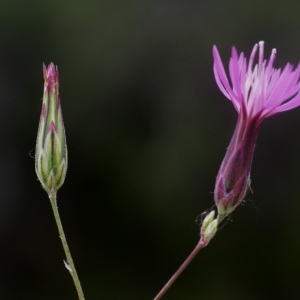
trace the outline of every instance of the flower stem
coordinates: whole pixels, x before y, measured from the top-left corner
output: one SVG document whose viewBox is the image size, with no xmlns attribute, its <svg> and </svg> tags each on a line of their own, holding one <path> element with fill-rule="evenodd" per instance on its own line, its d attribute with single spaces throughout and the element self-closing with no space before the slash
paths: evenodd
<svg viewBox="0 0 300 300">
<path fill-rule="evenodd" d="M 198 253 L 199 251 L 207 245 L 207 243 L 202 243 L 204 242 L 200 239 L 193 251 L 192 251 L 186 259 L 181 265 L 178 269 L 169 280 L 155 297 L 154 300 L 158 300 L 161 299 L 168 290 L 180 275 L 186 268 Z"/>
<path fill-rule="evenodd" d="M 53 211 L 59 234 L 64 250 L 66 256 L 67 262 L 64 261 L 66 267 L 70 273 L 74 282 L 74 284 L 76 288 L 79 299 L 80 300 L 84 300 L 84 296 L 83 292 L 78 275 L 77 274 L 69 248 L 67 242 L 64 232 L 63 228 L 59 214 L 57 205 L 57 201 L 56 192 L 51 192 L 53 193 L 49 193 L 49 197 Z"/>
</svg>

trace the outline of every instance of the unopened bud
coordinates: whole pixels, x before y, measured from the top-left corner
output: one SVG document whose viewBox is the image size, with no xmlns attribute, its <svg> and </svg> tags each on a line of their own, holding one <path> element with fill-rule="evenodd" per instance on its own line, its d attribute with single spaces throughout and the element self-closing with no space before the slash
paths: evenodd
<svg viewBox="0 0 300 300">
<path fill-rule="evenodd" d="M 44 188 L 48 194 L 56 193 L 63 183 L 65 179 L 67 167 L 67 150 L 65 132 L 62 115 L 59 92 L 59 84 L 58 71 L 54 64 L 50 63 L 48 67 L 43 64 L 44 81 L 44 93 L 42 107 L 36 145 L 35 162 L 35 167 L 38 178 Z"/>
<path fill-rule="evenodd" d="M 217 230 L 218 224 L 218 220 L 216 219 L 214 220 L 208 225 L 203 233 L 204 239 L 207 240 L 211 240 L 214 236 Z"/>
<path fill-rule="evenodd" d="M 208 226 L 213 220 L 215 215 L 215 211 L 213 210 L 208 214 L 206 215 L 202 223 L 201 229 L 201 233 L 205 231 Z"/>
<path fill-rule="evenodd" d="M 217 230 L 218 226 L 218 219 L 214 219 L 215 215 L 215 211 L 211 211 L 205 218 L 202 224 L 200 232 L 201 238 L 202 243 L 206 245 L 214 236 Z"/>
</svg>

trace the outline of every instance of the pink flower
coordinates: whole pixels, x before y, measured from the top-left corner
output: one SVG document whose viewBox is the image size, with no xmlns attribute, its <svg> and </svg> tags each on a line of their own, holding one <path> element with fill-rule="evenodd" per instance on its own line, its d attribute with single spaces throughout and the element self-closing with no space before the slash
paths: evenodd
<svg viewBox="0 0 300 300">
<path fill-rule="evenodd" d="M 300 64 L 294 71 L 292 65 L 287 63 L 283 70 L 274 68 L 273 65 L 277 51 L 273 48 L 269 61 L 264 58 L 264 41 L 255 44 L 249 59 L 249 64 L 242 51 L 239 56 L 234 46 L 232 49 L 232 56 L 229 63 L 229 67 L 230 83 L 226 73 L 218 51 L 216 46 L 213 47 L 214 68 L 214 72 L 217 84 L 222 92 L 233 104 L 238 113 L 238 121 L 232 138 L 220 168 L 216 181 L 214 197 L 220 216 L 226 217 L 237 207 L 244 198 L 250 184 L 250 172 L 255 142 L 260 123 L 267 117 L 278 113 L 284 111 L 292 109 L 300 105 L 300 84 L 299 80 L 300 74 Z M 257 63 L 255 63 L 256 55 L 258 55 L 257 59 Z"/>
</svg>

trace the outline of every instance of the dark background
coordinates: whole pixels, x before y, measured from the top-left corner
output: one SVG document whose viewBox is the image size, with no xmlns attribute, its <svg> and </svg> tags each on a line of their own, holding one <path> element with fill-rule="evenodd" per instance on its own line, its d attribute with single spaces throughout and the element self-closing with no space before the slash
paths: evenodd
<svg viewBox="0 0 300 300">
<path fill-rule="evenodd" d="M 58 204 L 66 233 L 87 300 L 110 299 L 152 299 L 193 248 L 198 240 L 199 227 L 194 221 L 199 214 L 213 206 L 213 193 L 215 177 L 236 123 L 236 111 L 218 89 L 212 71 L 212 45 L 216 44 L 227 66 L 232 44 L 248 56 L 255 42 L 265 40 L 267 57 L 275 46 L 278 51 L 275 67 L 283 67 L 287 61 L 296 65 L 300 58 L 299 12 L 300 2 L 296 0 L 276 1 L 259 0 L 247 1 L 156 0 L 48 1 L 1 0 L 0 23 L 0 300 L 48 300 L 77 299 L 71 278 L 63 264 L 64 255 L 47 195 L 41 188 L 34 170 L 34 150 L 43 90 L 42 62 L 58 64 L 60 75 L 60 89 L 69 153 L 69 167 L 65 183 L 58 195 Z M 164 299 L 296 299 L 299 289 L 300 255 L 299 215 L 300 205 L 300 108 L 267 119 L 262 125 L 256 147 L 252 172 L 252 187 L 254 191 L 235 212 L 208 247 L 201 252 L 166 295 Z"/>
</svg>

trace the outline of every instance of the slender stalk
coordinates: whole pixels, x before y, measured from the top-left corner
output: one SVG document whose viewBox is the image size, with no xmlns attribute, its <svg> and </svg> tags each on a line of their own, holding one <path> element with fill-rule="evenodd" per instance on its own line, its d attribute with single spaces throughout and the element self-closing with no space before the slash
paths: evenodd
<svg viewBox="0 0 300 300">
<path fill-rule="evenodd" d="M 69 248 L 67 242 L 64 232 L 57 205 L 57 201 L 56 192 L 49 193 L 49 197 L 53 211 L 55 219 L 59 233 L 59 235 L 61 239 L 64 251 L 66 256 L 67 262 L 64 261 L 66 267 L 70 273 L 70 275 L 71 275 L 78 294 L 79 300 L 84 300 L 84 296 L 83 292 L 78 275 L 77 274 Z"/>
<path fill-rule="evenodd" d="M 199 251 L 207 245 L 207 243 L 202 243 L 204 242 L 200 239 L 193 251 L 192 251 L 186 259 L 181 265 L 178 269 L 169 280 L 155 297 L 154 300 L 158 300 L 161 299 L 168 290 L 180 275 L 186 268 L 198 253 Z"/>
</svg>

